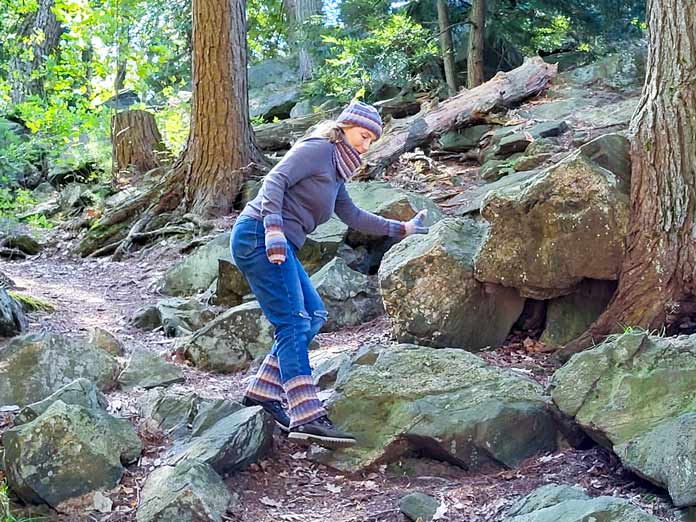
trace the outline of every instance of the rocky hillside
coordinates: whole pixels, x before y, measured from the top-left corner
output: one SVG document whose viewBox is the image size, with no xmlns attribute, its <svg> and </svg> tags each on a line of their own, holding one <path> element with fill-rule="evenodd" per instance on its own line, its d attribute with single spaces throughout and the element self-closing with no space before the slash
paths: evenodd
<svg viewBox="0 0 696 522">
<path fill-rule="evenodd" d="M 350 197 L 361 207 L 388 218 L 407 219 L 427 208 L 430 233 L 398 242 L 366 236 L 333 219 L 318 228 L 299 254 L 328 308 L 330 319 L 310 351 L 316 382 L 334 421 L 358 437 L 356 448 L 334 452 L 289 444 L 262 409 L 239 404 L 244 385 L 270 346 L 273 332 L 228 253 L 230 219 L 220 220 L 209 234 L 191 241 L 173 237 L 149 246 L 120 262 L 75 256 L 80 221 L 96 188 L 77 183 L 45 191 L 42 205 L 73 220 L 33 242 L 24 230 L 3 230 L 1 269 L 8 279 L 0 293 L 0 394 L 0 475 L 9 487 L 9 498 L 0 489 L 0 510 L 56 520 L 139 521 L 376 521 L 431 520 L 525 522 L 694 521 L 696 449 L 693 439 L 696 335 L 666 337 L 629 329 L 560 365 L 553 352 L 583 331 L 603 311 L 615 288 L 627 230 L 631 171 L 627 130 L 642 84 L 644 50 L 638 47 L 585 66 L 564 65 L 548 90 L 514 107 L 495 111 L 404 154 L 377 178 L 349 184 Z M 245 187 L 246 200 L 259 188 L 253 179 Z M 105 204 L 116 204 L 131 187 Z"/>
</svg>

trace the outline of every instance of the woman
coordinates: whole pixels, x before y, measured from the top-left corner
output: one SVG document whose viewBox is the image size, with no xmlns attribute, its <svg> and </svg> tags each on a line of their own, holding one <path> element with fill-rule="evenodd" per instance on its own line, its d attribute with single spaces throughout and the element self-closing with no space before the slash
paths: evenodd
<svg viewBox="0 0 696 522">
<path fill-rule="evenodd" d="M 424 211 L 407 222 L 386 219 L 355 207 L 344 186 L 361 162 L 360 157 L 382 133 L 382 121 L 376 109 L 356 100 L 345 108 L 335 122 L 325 122 L 312 137 L 299 141 L 268 174 L 257 197 L 248 203 L 233 227 L 231 242 L 232 254 L 236 264 L 248 280 L 263 312 L 275 329 L 275 341 L 270 354 L 265 359 L 245 393 L 243 404 L 261 406 L 273 416 L 277 424 L 294 440 L 316 443 L 329 448 L 355 445 L 353 436 L 334 427 L 317 395 L 309 364 L 308 345 L 327 320 L 327 312 L 308 275 L 296 257 L 307 236 L 334 213 L 351 228 L 370 234 L 401 238 L 414 233 L 427 233 L 428 229 L 423 226 Z M 284 409 L 281 400 L 284 392 L 287 398 L 288 412 Z"/>
</svg>

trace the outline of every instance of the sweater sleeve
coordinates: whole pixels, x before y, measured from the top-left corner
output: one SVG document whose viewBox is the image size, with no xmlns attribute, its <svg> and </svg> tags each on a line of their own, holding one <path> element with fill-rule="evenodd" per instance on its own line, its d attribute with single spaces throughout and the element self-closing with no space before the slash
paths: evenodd
<svg viewBox="0 0 696 522">
<path fill-rule="evenodd" d="M 387 219 L 359 208 L 354 204 L 347 191 L 344 184 L 341 184 L 337 194 L 335 205 L 335 212 L 338 217 L 351 228 L 364 233 L 380 236 L 387 236 L 401 238 L 405 236 L 403 224 L 400 221 Z"/>
<path fill-rule="evenodd" d="M 282 225 L 282 212 L 285 193 L 288 189 L 303 179 L 313 175 L 316 171 L 318 165 L 322 165 L 332 161 L 332 144 L 324 140 L 312 139 L 297 143 L 265 177 L 261 190 L 261 215 L 266 225 L 270 222 Z"/>
</svg>

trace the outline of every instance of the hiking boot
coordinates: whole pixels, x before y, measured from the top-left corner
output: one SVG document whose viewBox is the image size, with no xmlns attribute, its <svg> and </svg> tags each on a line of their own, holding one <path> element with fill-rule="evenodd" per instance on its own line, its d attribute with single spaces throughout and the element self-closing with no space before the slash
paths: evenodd
<svg viewBox="0 0 696 522">
<path fill-rule="evenodd" d="M 290 418 L 283 407 L 281 402 L 273 400 L 267 401 L 261 401 L 245 396 L 242 400 L 242 405 L 249 407 L 252 406 L 260 406 L 273 417 L 277 426 L 286 433 L 290 431 Z"/>
<path fill-rule="evenodd" d="M 317 419 L 301 425 L 292 428 L 288 434 L 288 438 L 298 442 L 309 443 L 315 443 L 326 448 L 332 449 L 348 447 L 352 446 L 356 444 L 356 439 L 349 433 L 337 429 L 327 417 L 324 416 Z"/>
</svg>

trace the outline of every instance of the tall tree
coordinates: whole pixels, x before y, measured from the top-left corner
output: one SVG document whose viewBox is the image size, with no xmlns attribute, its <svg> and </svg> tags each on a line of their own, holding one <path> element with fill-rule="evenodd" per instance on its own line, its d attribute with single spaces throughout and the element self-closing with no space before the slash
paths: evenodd
<svg viewBox="0 0 696 522">
<path fill-rule="evenodd" d="M 486 0 L 473 0 L 470 15 L 470 22 L 471 26 L 469 38 L 467 66 L 467 84 L 470 89 L 482 84 L 485 80 L 484 75 L 484 56 Z"/>
<path fill-rule="evenodd" d="M 255 162 L 263 162 L 261 155 L 256 147 L 249 116 L 248 101 L 246 25 L 245 0 L 193 0 L 192 67 L 193 86 L 191 128 L 187 144 L 174 169 L 174 176 L 181 179 L 186 210 L 202 215 L 221 215 L 230 212 L 243 182 L 243 169 Z"/>
<path fill-rule="evenodd" d="M 631 184 L 631 223 L 617 291 L 605 311 L 585 334 L 564 348 L 562 355 L 567 357 L 627 325 L 655 329 L 677 325 L 686 316 L 696 313 L 696 89 L 693 82 L 696 77 L 696 0 L 649 0 L 647 14 L 649 41 L 647 76 L 639 106 L 631 122 L 632 179 Z"/>
<path fill-rule="evenodd" d="M 455 59 L 449 17 L 449 9 L 447 0 L 436 0 L 437 4 L 438 19 L 440 46 L 444 64 L 446 82 L 448 86 L 449 94 L 454 96 L 458 89 L 458 83 L 456 75 Z"/>
<path fill-rule="evenodd" d="M 55 0 L 39 0 L 35 9 L 26 15 L 17 31 L 18 45 L 14 55 L 10 61 L 10 96 L 12 103 L 20 103 L 29 95 L 43 93 L 43 82 L 37 72 L 45 62 L 47 58 L 56 48 L 63 32 L 63 29 L 54 12 L 55 6 Z"/>
<path fill-rule="evenodd" d="M 313 16 L 321 15 L 322 9 L 322 0 L 283 0 L 285 10 L 289 25 L 289 43 L 297 50 L 299 61 L 299 74 L 301 82 L 312 78 L 314 65 L 309 49 L 310 47 L 307 36 L 307 26 Z"/>
<path fill-rule="evenodd" d="M 114 209 L 100 220 L 99 225 L 90 230 L 78 249 L 81 255 L 114 253 L 116 260 L 128 252 L 133 241 L 139 238 L 155 235 L 152 228 L 162 224 L 155 217 L 173 211 L 170 222 L 192 214 L 203 217 L 219 216 L 230 212 L 243 182 L 245 174 L 256 165 L 263 165 L 265 161 L 256 146 L 250 123 L 248 105 L 245 0 L 193 0 L 192 61 L 192 78 L 191 125 L 187 144 L 171 171 L 155 187 Z M 130 228 L 124 228 L 123 223 L 138 218 Z"/>
</svg>

